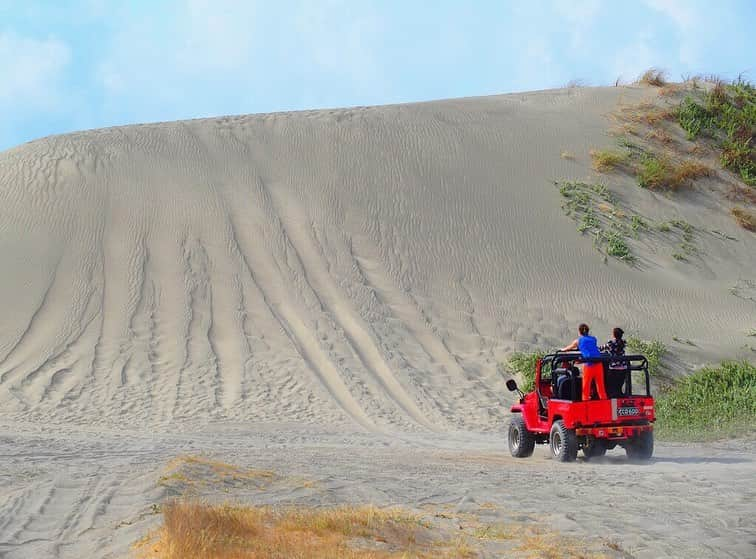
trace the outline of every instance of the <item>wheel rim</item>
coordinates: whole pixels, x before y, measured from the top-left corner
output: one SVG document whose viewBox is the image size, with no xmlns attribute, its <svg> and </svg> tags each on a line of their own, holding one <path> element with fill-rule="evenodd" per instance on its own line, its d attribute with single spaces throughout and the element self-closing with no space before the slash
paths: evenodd
<svg viewBox="0 0 756 559">
<path fill-rule="evenodd" d="M 552 452 L 555 456 L 559 456 L 561 452 L 562 443 L 561 438 L 559 431 L 555 430 L 552 434 L 551 439 L 551 444 Z"/>
<path fill-rule="evenodd" d="M 520 444 L 520 433 L 518 428 L 514 427 L 510 430 L 509 443 L 511 449 L 515 449 L 519 448 Z"/>
</svg>

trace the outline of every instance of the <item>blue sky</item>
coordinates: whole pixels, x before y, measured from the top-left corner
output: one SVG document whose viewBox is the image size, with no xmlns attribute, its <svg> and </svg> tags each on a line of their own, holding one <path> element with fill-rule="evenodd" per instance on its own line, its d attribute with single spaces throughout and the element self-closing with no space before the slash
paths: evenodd
<svg viewBox="0 0 756 559">
<path fill-rule="evenodd" d="M 483 0 L 350 0 L 247 0 L 130 0 L 0 0 L 0 150 L 46 135 L 136 122 L 161 121 L 218 115 L 414 101 L 559 87 L 574 79 L 589 85 L 612 84 L 619 77 L 629 81 L 651 65 L 664 68 L 674 80 L 685 74 L 713 73 L 732 78 L 742 72 L 756 80 L 756 2 L 749 0 L 533 0 L 518 2 Z"/>
</svg>

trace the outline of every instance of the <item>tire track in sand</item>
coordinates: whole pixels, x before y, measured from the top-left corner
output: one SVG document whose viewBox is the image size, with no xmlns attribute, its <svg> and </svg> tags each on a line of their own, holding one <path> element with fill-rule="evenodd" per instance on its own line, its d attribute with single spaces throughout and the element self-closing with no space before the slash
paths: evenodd
<svg viewBox="0 0 756 559">
<path fill-rule="evenodd" d="M 294 306 L 290 303 L 292 299 L 285 287 L 286 283 L 280 275 L 279 266 L 266 247 L 259 243 L 259 239 L 249 239 L 238 236 L 235 217 L 229 212 L 229 220 L 233 242 L 245 268 L 271 314 L 280 324 L 296 349 L 310 368 L 317 376 L 330 395 L 353 420 L 366 429 L 377 432 L 382 431 L 370 418 L 354 397 L 342 378 L 338 370 L 321 348 L 310 327 L 303 322 Z"/>
<path fill-rule="evenodd" d="M 336 284 L 323 262 L 325 256 L 322 250 L 304 229 L 303 224 L 310 224 L 309 218 L 298 208 L 294 199 L 282 200 L 279 196 L 273 194 L 274 189 L 265 188 L 279 221 L 279 225 L 286 241 L 291 247 L 303 271 L 307 283 L 331 317 L 341 329 L 365 369 L 373 375 L 388 395 L 399 408 L 418 425 L 433 431 L 439 430 L 425 416 L 411 396 L 407 393 L 386 362 L 372 337 L 370 328 L 361 318 Z"/>
</svg>

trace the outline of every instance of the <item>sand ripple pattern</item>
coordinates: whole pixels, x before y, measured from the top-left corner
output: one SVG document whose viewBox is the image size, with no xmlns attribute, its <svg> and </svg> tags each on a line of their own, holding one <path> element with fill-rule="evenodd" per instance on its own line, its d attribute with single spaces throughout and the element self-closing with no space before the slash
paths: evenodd
<svg viewBox="0 0 756 559">
<path fill-rule="evenodd" d="M 739 265 L 718 261 L 716 244 L 706 277 L 667 269 L 641 270 L 602 260 L 563 214 L 551 180 L 588 174 L 588 162 L 561 160 L 559 150 L 579 151 L 604 141 L 605 114 L 618 102 L 616 90 L 590 89 L 372 108 L 222 118 L 106 129 L 43 139 L 0 154 L 0 263 L 0 414 L 8 420 L 64 421 L 109 425 L 148 425 L 193 419 L 275 421 L 357 425 L 369 431 L 487 429 L 501 425 L 503 381 L 496 364 L 512 349 L 561 343 L 580 319 L 605 332 L 616 323 L 661 337 L 674 335 L 695 341 L 699 359 L 729 355 L 743 344 L 742 333 L 753 326 L 754 306 L 730 295 L 727 286 L 754 278 L 754 239 L 737 230 Z M 39 507 L 52 506 L 56 496 L 52 490 Z"/>
</svg>

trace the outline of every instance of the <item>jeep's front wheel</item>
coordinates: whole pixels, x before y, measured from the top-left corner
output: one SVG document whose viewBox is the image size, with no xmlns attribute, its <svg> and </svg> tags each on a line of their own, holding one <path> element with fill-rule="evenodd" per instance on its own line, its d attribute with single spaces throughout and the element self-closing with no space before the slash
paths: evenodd
<svg viewBox="0 0 756 559">
<path fill-rule="evenodd" d="M 553 423 L 550 434 L 550 446 L 553 457 L 562 462 L 570 462 L 576 460 L 578 447 L 576 435 L 574 429 L 567 429 L 561 419 Z"/>
<path fill-rule="evenodd" d="M 535 444 L 535 437 L 526 427 L 524 420 L 520 414 L 512 417 L 509 427 L 508 436 L 508 443 L 510 452 L 513 457 L 522 458 L 532 456 Z"/>
<path fill-rule="evenodd" d="M 643 431 L 636 437 L 628 441 L 625 446 L 627 457 L 632 460 L 648 460 L 652 457 L 654 448 L 654 442 L 653 431 L 649 430 L 647 431 Z"/>
</svg>

